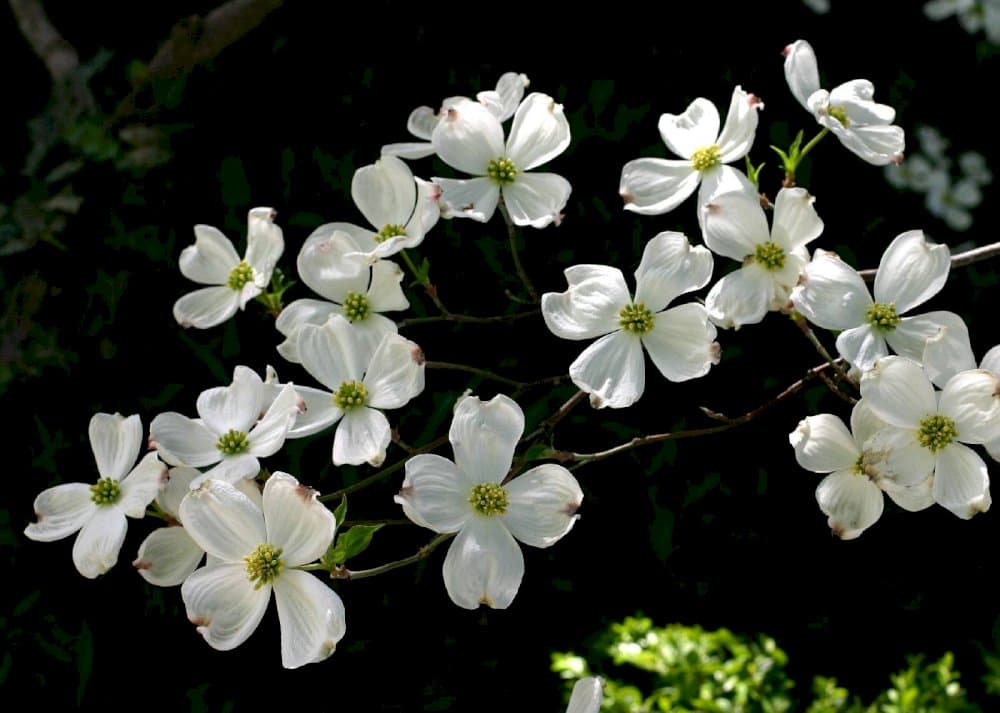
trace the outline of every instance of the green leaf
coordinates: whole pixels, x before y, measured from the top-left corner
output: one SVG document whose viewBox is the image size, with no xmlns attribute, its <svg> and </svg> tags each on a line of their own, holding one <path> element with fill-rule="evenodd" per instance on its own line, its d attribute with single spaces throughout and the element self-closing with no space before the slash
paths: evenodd
<svg viewBox="0 0 1000 713">
<path fill-rule="evenodd" d="M 334 511 L 335 520 L 338 527 L 345 521 L 348 507 L 346 496 L 342 496 L 340 503 L 337 506 Z"/>
<path fill-rule="evenodd" d="M 341 533 L 334 544 L 330 553 L 330 561 L 333 566 L 338 566 L 367 549 L 374 535 L 383 525 L 356 525 Z"/>
</svg>

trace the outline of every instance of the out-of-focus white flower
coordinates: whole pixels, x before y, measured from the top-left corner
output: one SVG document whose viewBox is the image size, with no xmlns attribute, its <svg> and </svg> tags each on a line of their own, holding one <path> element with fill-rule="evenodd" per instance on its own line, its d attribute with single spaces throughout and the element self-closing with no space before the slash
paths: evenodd
<svg viewBox="0 0 1000 713">
<path fill-rule="evenodd" d="M 196 242 L 183 250 L 180 257 L 180 269 L 183 275 L 195 282 L 212 286 L 197 290 L 182 297 L 175 302 L 173 312 L 176 321 L 183 327 L 207 328 L 218 325 L 231 317 L 268 286 L 273 271 L 283 251 L 284 243 L 281 228 L 274 224 L 275 211 L 271 208 L 259 207 L 249 211 L 247 249 L 243 260 L 239 258 L 231 241 L 216 228 L 205 225 L 195 225 Z"/>
<path fill-rule="evenodd" d="M 830 10 L 831 5 L 829 0 L 803 0 L 803 3 L 811 10 L 817 14 L 827 14 Z"/>
<path fill-rule="evenodd" d="M 951 378 L 940 393 L 936 392 L 920 365 L 904 357 L 888 356 L 880 359 L 861 377 L 860 390 L 870 409 L 888 425 L 874 437 L 875 447 L 886 453 L 881 467 L 884 474 L 904 486 L 914 485 L 933 475 L 933 499 L 959 517 L 967 519 L 990 508 L 989 479 L 985 463 L 967 444 L 983 444 L 1000 438 L 1000 380 L 988 370 L 975 370 L 962 372 Z"/>
<path fill-rule="evenodd" d="M 574 686 L 566 713 L 598 713 L 603 699 L 603 682 L 601 678 L 592 676 L 579 679 Z"/>
<path fill-rule="evenodd" d="M 867 162 L 876 165 L 901 162 L 906 140 L 902 128 L 892 124 L 895 118 L 895 110 L 891 107 L 873 102 L 874 88 L 870 81 L 861 79 L 851 80 L 829 91 L 820 87 L 816 55 L 807 41 L 798 40 L 786 47 L 784 69 L 787 82 L 793 94 L 800 104 L 814 115 L 819 124 L 834 133 L 843 145 Z"/>
<path fill-rule="evenodd" d="M 332 513 L 317 500 L 317 493 L 286 473 L 274 472 L 265 483 L 261 507 L 231 484 L 210 479 L 188 494 L 180 504 L 180 515 L 191 538 L 207 553 L 213 564 L 200 568 L 185 579 L 181 591 L 189 619 L 212 648 L 229 651 L 244 642 L 257 629 L 274 591 L 280 625 L 282 666 L 292 668 L 324 660 L 332 654 L 346 630 L 344 606 L 337 594 L 310 573 L 296 568 L 318 560 L 332 542 L 337 524 Z"/>
<path fill-rule="evenodd" d="M 995 44 L 1000 44 L 1000 0 L 932 0 L 924 5 L 924 12 L 927 17 L 933 20 L 941 20 L 951 15 L 958 15 L 959 22 L 965 31 L 972 34 L 984 29 L 989 40 Z"/>
<path fill-rule="evenodd" d="M 72 551 L 73 562 L 83 577 L 94 578 L 105 573 L 116 564 L 127 530 L 127 517 L 142 518 L 148 505 L 156 496 L 166 479 L 167 469 L 158 459 L 155 453 L 149 453 L 133 468 L 142 443 L 143 431 L 140 416 L 133 415 L 126 418 L 119 414 L 96 413 L 89 423 L 89 437 L 100 478 L 95 484 L 66 483 L 43 490 L 33 502 L 37 521 L 25 527 L 24 534 L 30 539 L 43 542 L 59 540 L 78 532 Z"/>
<path fill-rule="evenodd" d="M 971 227 L 973 219 L 969 209 L 978 206 L 982 200 L 982 194 L 977 184 L 968 178 L 954 184 L 931 188 L 927 193 L 926 202 L 929 211 L 934 215 L 942 218 L 953 229 L 957 231 L 963 231 Z"/>
<path fill-rule="evenodd" d="M 809 256 L 805 246 L 820 235 L 824 226 L 813 205 L 815 198 L 802 188 L 782 188 L 776 197 L 772 227 L 769 232 L 766 218 L 755 191 L 729 191 L 711 198 L 704 209 L 704 237 L 706 245 L 715 252 L 743 263 L 740 268 L 724 276 L 711 289 L 705 301 L 709 316 L 715 324 L 729 329 L 760 322 L 769 311 L 780 310 L 788 303 L 789 294 L 798 281 Z"/>
<path fill-rule="evenodd" d="M 196 406 L 199 418 L 192 419 L 175 412 L 162 413 L 155 417 L 150 427 L 150 447 L 156 448 L 163 460 L 172 465 L 197 467 L 215 465 L 192 484 L 196 488 L 204 478 L 214 478 L 231 482 L 255 477 L 261 469 L 258 458 L 272 455 L 280 449 L 305 404 L 290 384 L 286 384 L 280 395 L 265 409 L 265 401 L 269 395 L 259 375 L 245 366 L 236 366 L 230 386 L 207 389 L 199 395 Z"/>
<path fill-rule="evenodd" d="M 666 310 L 667 305 L 678 296 L 703 287 L 711 277 L 713 262 L 711 253 L 702 246 L 691 247 L 684 234 L 664 231 L 648 242 L 635 275 L 637 288 L 634 300 L 630 295 L 622 272 L 617 268 L 600 265 L 576 265 L 564 270 L 569 288 L 563 293 L 545 293 L 542 298 L 542 314 L 548 328 L 558 337 L 575 340 L 600 338 L 581 353 L 569 368 L 570 377 L 578 387 L 589 394 L 594 408 L 622 408 L 634 404 L 643 393 L 645 383 L 644 346 L 658 369 L 670 381 L 678 382 L 704 376 L 719 359 L 719 345 L 714 342 L 716 332 L 703 305 L 690 303 Z"/>
<path fill-rule="evenodd" d="M 570 143 L 570 129 L 561 104 L 557 104 L 551 96 L 533 92 L 518 106 L 506 142 L 501 122 L 491 110 L 479 102 L 459 97 L 443 109 L 443 116 L 433 131 L 432 140 L 437 154 L 446 164 L 476 177 L 463 180 L 434 177 L 434 181 L 441 187 L 441 205 L 445 217 L 467 217 L 484 223 L 493 216 L 501 195 L 515 225 L 542 228 L 553 222 L 558 223 L 571 191 L 570 183 L 558 174 L 530 172 L 561 154 Z"/>
<path fill-rule="evenodd" d="M 524 573 L 524 560 L 517 541 L 537 547 L 549 547 L 563 537 L 574 525 L 583 494 L 576 480 L 563 465 L 549 464 L 537 465 L 504 485 L 517 444 L 524 430 L 524 415 L 517 403 L 502 394 L 484 403 L 474 396 L 465 395 L 457 401 L 449 434 L 454 452 L 455 462 L 434 454 L 420 454 L 406 461 L 404 483 L 395 498 L 411 521 L 440 533 L 459 533 L 451 543 L 443 567 L 444 582 L 451 600 L 460 607 L 473 610 L 483 604 L 496 609 L 508 608 L 517 592 Z"/>
<path fill-rule="evenodd" d="M 692 194 L 699 185 L 698 214 L 701 222 L 701 210 L 709 197 L 718 192 L 721 183 L 735 182 L 753 190 L 752 185 L 742 173 L 726 165 L 743 158 L 752 147 L 758 122 L 758 112 L 764 106 L 760 99 L 737 86 L 733 92 L 725 124 L 720 132 L 720 117 L 715 105 L 705 98 L 696 98 L 681 115 L 664 114 L 659 118 L 658 128 L 662 139 L 668 148 L 684 160 L 641 158 L 629 162 L 623 167 L 619 190 L 627 209 L 641 214 L 660 214 L 670 211 Z"/>
<path fill-rule="evenodd" d="M 874 302 L 859 274 L 832 252 L 817 250 L 805 270 L 800 284 L 792 291 L 791 300 L 796 309 L 814 324 L 825 329 L 841 331 L 835 342 L 840 355 L 862 372 L 872 368 L 876 360 L 887 355 L 889 346 L 897 353 L 919 363 L 922 359 L 927 338 L 935 336 L 951 340 L 960 338 L 964 325 L 957 313 L 938 311 L 911 317 L 901 316 L 936 295 L 945 284 L 950 268 L 950 258 L 947 246 L 928 243 L 921 230 L 912 230 L 897 236 L 883 254 L 874 283 Z"/>
<path fill-rule="evenodd" d="M 431 142 L 433 131 L 442 115 L 426 105 L 412 110 L 407 122 L 407 129 L 414 136 L 423 141 L 388 144 L 382 147 L 381 154 L 395 155 L 405 159 L 418 159 L 435 154 L 435 148 Z M 530 85 L 527 75 L 514 72 L 507 72 L 501 76 L 494 90 L 488 90 L 477 93 L 477 100 L 495 115 L 499 121 L 503 122 L 513 116 L 524 95 L 524 90 Z M 442 103 L 446 107 L 456 101 L 458 97 L 447 99 Z"/>
</svg>

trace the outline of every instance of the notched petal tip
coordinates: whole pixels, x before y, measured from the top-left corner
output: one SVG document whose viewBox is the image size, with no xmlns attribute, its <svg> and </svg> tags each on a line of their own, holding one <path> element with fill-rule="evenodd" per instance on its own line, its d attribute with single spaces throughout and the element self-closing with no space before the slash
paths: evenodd
<svg viewBox="0 0 1000 713">
<path fill-rule="evenodd" d="M 132 562 L 133 567 L 134 567 L 138 570 L 144 570 L 148 569 L 152 567 L 152 563 L 138 558 Z"/>
<path fill-rule="evenodd" d="M 750 107 L 758 110 L 762 110 L 765 106 L 763 101 L 760 97 L 753 93 L 747 93 L 747 101 Z"/>
<path fill-rule="evenodd" d="M 709 346 L 709 358 L 713 365 L 719 364 L 721 357 L 721 345 L 717 342 L 712 342 Z"/>
<path fill-rule="evenodd" d="M 422 366 L 426 363 L 426 359 L 422 349 L 415 344 L 411 350 L 411 358 L 418 366 Z"/>
<path fill-rule="evenodd" d="M 189 617 L 190 622 L 197 627 L 199 632 L 202 632 L 202 629 L 207 628 L 211 625 L 211 620 L 208 616 L 201 616 Z"/>
<path fill-rule="evenodd" d="M 624 204 L 627 206 L 635 202 L 635 198 L 631 193 L 627 192 L 621 192 L 620 195 L 623 200 Z"/>
<path fill-rule="evenodd" d="M 562 513 L 569 517 L 573 517 L 574 519 L 578 519 L 580 515 L 577 515 L 577 512 L 580 507 L 582 503 L 578 501 L 568 503 L 563 509 Z"/>
</svg>

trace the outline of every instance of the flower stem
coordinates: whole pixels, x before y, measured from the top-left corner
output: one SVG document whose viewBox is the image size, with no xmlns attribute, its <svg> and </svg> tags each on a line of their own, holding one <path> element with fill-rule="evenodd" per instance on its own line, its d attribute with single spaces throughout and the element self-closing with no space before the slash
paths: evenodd
<svg viewBox="0 0 1000 713">
<path fill-rule="evenodd" d="M 540 299 L 520 260 L 517 244 L 517 231 L 504 200 L 503 195 L 500 196 L 498 206 L 506 224 L 511 251 L 512 256 L 516 271 L 532 302 L 538 304 Z"/>
<path fill-rule="evenodd" d="M 833 358 L 811 328 L 803 315 L 794 312 L 790 315 L 792 320 L 800 329 L 816 350 L 833 368 L 841 380 L 847 383 L 854 383 L 845 371 L 839 361 Z"/>
<path fill-rule="evenodd" d="M 440 299 L 438 295 L 436 286 L 430 281 L 429 276 L 419 269 L 418 269 L 405 249 L 398 252 L 416 280 L 424 289 L 426 293 L 431 299 L 442 315 L 447 316 L 451 314 Z"/>
<path fill-rule="evenodd" d="M 330 572 L 330 577 L 334 579 L 353 580 L 376 576 L 423 560 L 441 544 L 453 537 L 455 533 L 444 533 L 438 535 L 417 551 L 414 555 L 373 568 L 353 571 L 341 566 Z"/>
<path fill-rule="evenodd" d="M 822 139 L 829 133 L 829 129 L 825 127 L 802 148 L 793 152 L 786 164 L 786 175 L 783 184 L 784 187 L 794 187 L 796 184 L 795 178 L 797 169 L 804 157 L 809 154 Z"/>
</svg>

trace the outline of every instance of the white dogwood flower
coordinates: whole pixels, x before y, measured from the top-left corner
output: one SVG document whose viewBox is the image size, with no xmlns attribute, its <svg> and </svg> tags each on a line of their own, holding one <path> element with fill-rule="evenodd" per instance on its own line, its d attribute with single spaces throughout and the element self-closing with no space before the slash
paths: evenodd
<svg viewBox="0 0 1000 713">
<path fill-rule="evenodd" d="M 453 603 L 470 610 L 483 604 L 496 609 L 508 608 L 517 593 L 524 573 L 524 560 L 517 541 L 536 547 L 549 547 L 563 537 L 574 526 L 583 495 L 577 482 L 565 467 L 554 464 L 542 464 L 505 483 L 515 450 L 524 429 L 524 415 L 517 403 L 502 394 L 485 403 L 467 394 L 457 401 L 448 437 L 454 450 L 454 461 L 432 454 L 420 454 L 406 461 L 404 483 L 395 498 L 411 521 L 440 533 L 458 533 L 450 545 L 443 567 L 444 584 Z"/>
<path fill-rule="evenodd" d="M 710 198 L 704 209 L 704 239 L 707 246 L 716 253 L 740 261 L 741 267 L 721 278 L 710 290 L 705 302 L 710 318 L 718 325 L 729 329 L 760 322 L 769 311 L 779 310 L 787 304 L 791 290 L 797 283 L 809 256 L 805 246 L 820 235 L 824 226 L 814 207 L 814 198 L 803 188 L 782 188 L 776 197 L 772 228 L 768 231 L 767 220 L 755 191 L 728 191 Z"/>
<path fill-rule="evenodd" d="M 284 243 L 281 228 L 274 224 L 275 210 L 260 206 L 249 211 L 247 250 L 241 261 L 231 241 L 216 228 L 205 225 L 195 225 L 196 242 L 183 250 L 180 257 L 180 269 L 183 275 L 195 282 L 212 286 L 197 290 L 182 297 L 175 302 L 173 312 L 176 321 L 183 327 L 207 328 L 218 325 L 231 317 L 262 292 L 270 282 L 272 273 L 283 251 Z"/>
<path fill-rule="evenodd" d="M 659 371 L 670 381 L 678 382 L 704 376 L 719 359 L 719 346 L 714 341 L 716 332 L 703 305 L 690 303 L 667 309 L 668 304 L 678 296 L 704 286 L 711 277 L 713 262 L 711 253 L 702 246 L 692 247 L 682 233 L 662 232 L 647 243 L 635 275 L 637 288 L 634 299 L 630 295 L 623 274 L 618 268 L 600 265 L 575 265 L 563 271 L 570 286 L 564 293 L 544 293 L 542 300 L 542 314 L 548 328 L 558 337 L 574 340 L 600 338 L 581 353 L 569 368 L 570 378 L 579 388 L 589 394 L 594 408 L 622 408 L 632 405 L 642 396 L 645 384 L 644 346 Z"/>
<path fill-rule="evenodd" d="M 282 666 L 292 668 L 324 660 L 332 654 L 346 630 L 344 606 L 338 595 L 311 573 L 296 568 L 314 562 L 326 551 L 334 536 L 337 524 L 332 513 L 317 500 L 317 493 L 286 473 L 274 472 L 265 483 L 261 507 L 231 484 L 210 479 L 188 494 L 180 504 L 180 516 L 193 540 L 213 559 L 212 565 L 200 568 L 185 579 L 181 591 L 188 617 L 209 645 L 218 650 L 231 650 L 245 641 L 257 629 L 274 591 L 280 627 Z"/>
<path fill-rule="evenodd" d="M 133 468 L 143 441 L 143 429 L 139 415 L 124 417 L 120 414 L 96 413 L 89 423 L 89 438 L 100 478 L 95 484 L 66 483 L 43 490 L 33 502 L 37 521 L 25 527 L 24 534 L 30 539 L 43 542 L 59 540 L 78 532 L 72 551 L 73 563 L 84 577 L 95 578 L 115 565 L 127 531 L 127 517 L 143 518 L 148 504 L 156 497 L 166 478 L 167 470 L 154 453 L 149 453 Z"/>
<path fill-rule="evenodd" d="M 701 208 L 718 189 L 720 183 L 734 181 L 753 190 L 752 185 L 742 173 L 726 165 L 745 157 L 753 143 L 758 122 L 758 112 L 764 105 L 755 95 L 747 93 L 738 85 L 733 92 L 725 124 L 720 132 L 720 117 L 715 105 L 705 98 L 696 98 L 681 115 L 664 114 L 659 118 L 658 128 L 662 139 L 668 148 L 683 159 L 640 158 L 629 162 L 623 167 L 619 191 L 625 203 L 625 209 L 642 214 L 660 214 L 670 211 L 692 194 L 699 185 L 698 212 L 701 221 Z"/>
<path fill-rule="evenodd" d="M 832 132 L 844 146 L 867 162 L 876 165 L 902 162 L 905 145 L 904 130 L 893 123 L 896 111 L 891 107 L 873 102 L 874 88 L 870 81 L 861 79 L 851 80 L 829 91 L 821 88 L 816 57 L 811 45 L 803 40 L 798 40 L 784 48 L 784 71 L 789 88 L 799 103 L 813 114 L 819 124 Z"/>
<path fill-rule="evenodd" d="M 574 685 L 566 713 L 598 713 L 603 699 L 603 680 L 598 677 L 589 676 L 579 679 Z"/>
<path fill-rule="evenodd" d="M 542 228 L 553 222 L 558 224 L 572 188 L 564 177 L 551 173 L 535 173 L 531 171 L 562 153 L 570 143 L 570 129 L 561 105 L 545 94 L 531 93 L 517 108 L 506 144 L 500 119 L 484 104 L 459 97 L 443 109 L 443 116 L 433 131 L 432 140 L 438 155 L 446 164 L 476 177 L 462 180 L 434 177 L 434 181 L 441 186 L 442 209 L 446 217 L 459 216 L 485 222 L 492 217 L 502 194 L 512 220 L 516 225 Z"/>
</svg>

